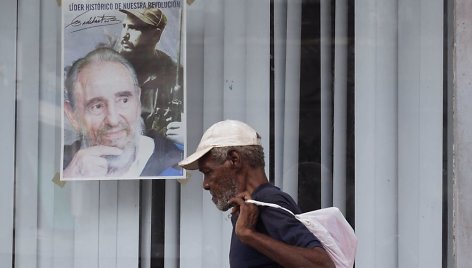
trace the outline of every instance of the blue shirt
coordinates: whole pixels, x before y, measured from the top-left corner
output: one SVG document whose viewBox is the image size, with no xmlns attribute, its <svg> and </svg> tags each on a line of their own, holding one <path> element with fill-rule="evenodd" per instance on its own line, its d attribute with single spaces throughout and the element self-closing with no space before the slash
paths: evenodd
<svg viewBox="0 0 472 268">
<path fill-rule="evenodd" d="M 259 206 L 260 215 L 256 227 L 256 231 L 266 234 L 275 239 L 290 245 L 307 248 L 322 247 L 320 241 L 299 221 L 292 215 L 285 211 L 275 208 Z M 282 267 L 256 250 L 242 243 L 235 234 L 234 227 L 237 220 L 237 216 L 232 216 L 233 227 L 230 251 L 230 267 L 235 268 L 258 267 L 256 268 Z M 260 186 L 253 192 L 252 198 L 259 201 L 277 204 L 292 211 L 296 214 L 301 213 L 300 209 L 292 198 L 286 193 L 282 192 L 279 188 L 268 183 Z"/>
</svg>

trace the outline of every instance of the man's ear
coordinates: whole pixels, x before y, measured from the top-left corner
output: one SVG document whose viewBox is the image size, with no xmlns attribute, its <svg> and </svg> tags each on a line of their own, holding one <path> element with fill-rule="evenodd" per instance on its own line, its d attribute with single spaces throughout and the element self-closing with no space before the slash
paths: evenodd
<svg viewBox="0 0 472 268">
<path fill-rule="evenodd" d="M 155 43 L 157 44 L 160 40 L 162 34 L 162 30 L 157 28 L 156 30 L 155 28 L 155 33 L 154 38 L 155 36 Z"/>
<path fill-rule="evenodd" d="M 240 153 L 238 151 L 234 150 L 230 150 L 228 153 L 228 160 L 230 160 L 231 164 L 232 167 L 239 168 L 242 166 L 241 157 Z"/>
<path fill-rule="evenodd" d="M 80 133 L 80 124 L 77 119 L 73 108 L 69 101 L 65 101 L 64 104 L 64 112 L 68 120 L 71 124 L 74 129 L 79 133 Z"/>
</svg>

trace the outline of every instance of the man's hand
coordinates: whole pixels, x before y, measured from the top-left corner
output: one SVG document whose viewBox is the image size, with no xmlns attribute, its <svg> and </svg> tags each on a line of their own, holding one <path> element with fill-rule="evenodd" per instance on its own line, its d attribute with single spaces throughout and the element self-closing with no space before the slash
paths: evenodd
<svg viewBox="0 0 472 268">
<path fill-rule="evenodd" d="M 122 154 L 122 150 L 118 148 L 109 146 L 99 145 L 79 150 L 74 156 L 69 165 L 65 168 L 63 172 L 63 176 L 67 178 L 90 177 L 94 177 L 105 176 L 108 171 L 108 165 L 107 160 L 102 156 L 111 155 L 118 155 Z"/>
<path fill-rule="evenodd" d="M 244 201 L 252 198 L 249 193 L 244 192 L 231 199 L 230 202 L 234 204 L 232 213 L 240 213 L 234 228 L 236 234 L 241 241 L 284 267 L 291 268 L 313 267 L 335 268 L 334 264 L 324 249 L 320 248 L 306 248 L 289 245 L 281 241 L 275 239 L 265 234 L 260 233 L 255 230 L 255 226 L 259 216 L 259 211 L 256 205 Z"/>
<path fill-rule="evenodd" d="M 237 195 L 229 201 L 236 206 L 233 207 L 232 213 L 239 213 L 238 219 L 235 226 L 235 233 L 244 244 L 245 239 L 251 235 L 251 233 L 255 232 L 255 226 L 258 220 L 259 215 L 259 211 L 257 206 L 253 204 L 247 203 L 244 201 L 251 199 L 250 193 L 244 192 Z"/>
<path fill-rule="evenodd" d="M 176 121 L 169 123 L 167 126 L 166 134 L 167 138 L 168 138 L 174 142 L 180 144 L 184 144 L 184 134 L 183 132 L 184 130 L 182 126 L 182 122 L 179 121 Z"/>
</svg>

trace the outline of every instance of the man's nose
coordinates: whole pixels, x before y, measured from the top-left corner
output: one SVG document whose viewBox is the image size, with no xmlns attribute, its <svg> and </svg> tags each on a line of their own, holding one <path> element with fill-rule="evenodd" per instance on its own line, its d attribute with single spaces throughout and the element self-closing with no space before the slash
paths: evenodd
<svg viewBox="0 0 472 268">
<path fill-rule="evenodd" d="M 130 36 L 129 32 L 125 29 L 126 32 L 125 33 L 123 36 L 123 40 L 127 40 L 125 41 L 129 40 Z"/>
<path fill-rule="evenodd" d="M 109 105 L 107 110 L 107 114 L 105 119 L 107 124 L 111 126 L 114 126 L 118 124 L 119 122 L 120 115 L 115 106 L 116 105 Z"/>
<path fill-rule="evenodd" d="M 207 179 L 204 178 L 203 183 L 203 188 L 206 190 L 210 190 L 210 186 L 207 180 Z"/>
</svg>

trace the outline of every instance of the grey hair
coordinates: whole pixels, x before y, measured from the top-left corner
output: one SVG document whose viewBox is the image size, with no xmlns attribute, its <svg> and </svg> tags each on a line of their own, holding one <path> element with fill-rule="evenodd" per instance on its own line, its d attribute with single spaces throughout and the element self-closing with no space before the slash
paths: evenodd
<svg viewBox="0 0 472 268">
<path fill-rule="evenodd" d="M 238 146 L 220 147 L 216 147 L 210 150 L 211 158 L 219 163 L 223 163 L 224 161 L 228 159 L 228 155 L 230 151 L 238 151 L 242 158 L 246 159 L 250 166 L 254 168 L 261 167 L 265 167 L 264 154 L 263 147 L 259 145 L 250 145 L 246 146 Z"/>
<path fill-rule="evenodd" d="M 67 72 L 67 75 L 65 81 L 65 100 L 69 102 L 73 108 L 75 107 L 74 92 L 76 85 L 79 73 L 85 68 L 90 65 L 103 62 L 111 62 L 118 63 L 122 65 L 128 70 L 133 83 L 137 91 L 139 91 L 139 85 L 136 73 L 133 67 L 130 62 L 117 52 L 113 49 L 104 47 L 100 47 L 88 53 L 85 57 L 81 58 L 74 62 Z"/>
</svg>

